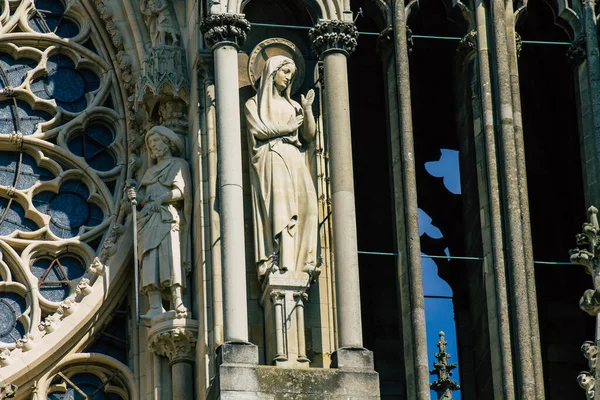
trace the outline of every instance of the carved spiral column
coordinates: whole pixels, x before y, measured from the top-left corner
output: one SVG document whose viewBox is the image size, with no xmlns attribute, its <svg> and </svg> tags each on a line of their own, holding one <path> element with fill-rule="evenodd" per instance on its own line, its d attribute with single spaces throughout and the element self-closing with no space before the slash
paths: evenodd
<svg viewBox="0 0 600 400">
<path fill-rule="evenodd" d="M 363 349 L 357 244 L 357 237 L 353 175 L 347 65 L 347 57 L 356 49 L 358 33 L 353 23 L 338 21 L 321 21 L 308 33 L 313 45 L 323 62 L 324 70 L 324 82 L 327 93 L 324 97 L 324 110 L 327 117 L 325 123 L 330 142 L 330 154 L 334 249 L 338 320 L 339 349 Z"/>
<path fill-rule="evenodd" d="M 194 382 L 193 365 L 195 358 L 196 339 L 198 328 L 197 323 L 188 320 L 183 323 L 177 323 L 173 321 L 169 321 L 155 326 L 150 330 L 148 337 L 148 349 L 155 354 L 155 361 L 157 360 L 156 356 L 162 356 L 168 358 L 171 369 L 172 377 L 172 400 L 192 400 Z M 161 368 L 155 368 L 155 377 L 160 380 L 162 378 L 156 374 Z"/>
<path fill-rule="evenodd" d="M 220 202 L 223 291 L 224 335 L 225 342 L 248 342 L 245 254 L 242 177 L 242 161 L 237 55 L 239 48 L 245 41 L 250 25 L 243 15 L 235 14 L 219 14 L 209 16 L 202 22 L 201 29 L 205 41 L 214 53 L 215 73 L 215 93 L 217 109 L 216 118 L 218 147 L 219 151 L 218 169 Z"/>
</svg>

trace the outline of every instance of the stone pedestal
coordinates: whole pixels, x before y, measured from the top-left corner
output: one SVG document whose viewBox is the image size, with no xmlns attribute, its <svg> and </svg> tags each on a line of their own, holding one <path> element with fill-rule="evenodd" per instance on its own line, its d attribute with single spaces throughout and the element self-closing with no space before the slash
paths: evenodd
<svg viewBox="0 0 600 400">
<path fill-rule="evenodd" d="M 306 355 L 304 320 L 304 303 L 308 298 L 306 291 L 310 285 L 311 277 L 307 272 L 285 271 L 279 270 L 266 275 L 263 287 L 263 294 L 261 298 L 261 304 L 265 311 L 266 349 L 267 360 L 271 361 L 273 365 L 290 368 L 309 368 L 309 361 Z"/>
<path fill-rule="evenodd" d="M 218 374 L 211 386 L 208 397 L 209 400 L 234 400 L 242 399 L 246 400 L 271 399 L 299 399 L 358 400 L 379 399 L 379 378 L 377 373 L 373 371 L 345 371 L 337 369 L 329 369 L 315 368 L 303 369 L 281 368 L 270 366 L 258 366 L 234 364 L 227 365 L 223 364 L 219 366 Z"/>
<path fill-rule="evenodd" d="M 194 383 L 193 366 L 195 355 L 196 339 L 198 331 L 198 321 L 187 319 L 174 319 L 158 323 L 152 326 L 148 333 L 148 349 L 157 356 L 167 357 L 171 368 L 172 384 L 172 395 L 170 398 L 174 400 L 192 400 Z M 160 382 L 162 377 L 158 376 L 160 368 L 155 368 L 154 375 Z"/>
</svg>

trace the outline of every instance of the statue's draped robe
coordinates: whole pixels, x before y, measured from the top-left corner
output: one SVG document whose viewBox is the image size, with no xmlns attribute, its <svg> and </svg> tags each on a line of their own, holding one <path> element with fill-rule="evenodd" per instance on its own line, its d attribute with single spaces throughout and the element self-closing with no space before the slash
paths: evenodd
<svg viewBox="0 0 600 400">
<path fill-rule="evenodd" d="M 175 285 L 185 286 L 185 270 L 191 266 L 191 252 L 189 232 L 190 223 L 187 219 L 190 215 L 191 200 L 190 193 L 191 187 L 186 187 L 191 181 L 188 165 L 186 161 L 180 158 L 173 157 L 150 167 L 143 176 L 139 190 L 141 197 L 150 200 L 155 199 L 177 189 L 182 193 L 183 199 L 162 204 L 159 212 L 154 212 L 144 207 L 139 214 L 138 223 L 139 251 L 142 268 L 141 281 L 144 292 L 150 287 L 162 289 Z M 151 205 L 149 200 L 145 206 Z"/>
<path fill-rule="evenodd" d="M 245 110 L 250 146 L 252 150 L 250 176 L 251 180 L 254 223 L 255 257 L 260 277 L 274 264 L 283 269 L 301 271 L 306 267 L 312 269 L 317 265 L 318 213 L 316 190 L 307 163 L 307 157 L 298 136 L 298 131 L 287 134 L 281 133 L 280 127 L 289 123 L 292 118 L 303 113 L 301 106 L 289 97 L 290 84 L 283 100 L 275 101 L 273 94 L 273 75 L 283 63 L 292 62 L 287 57 L 277 56 L 267 60 L 257 95 L 248 100 L 245 106 Z M 288 233 L 292 238 L 292 249 L 281 249 L 281 233 Z M 290 257 L 280 257 L 283 251 L 293 254 L 294 265 L 283 265 Z"/>
</svg>

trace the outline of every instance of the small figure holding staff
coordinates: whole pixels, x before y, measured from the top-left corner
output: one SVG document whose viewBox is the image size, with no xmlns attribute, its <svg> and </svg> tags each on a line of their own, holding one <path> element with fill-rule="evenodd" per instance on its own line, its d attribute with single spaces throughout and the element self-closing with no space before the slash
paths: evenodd
<svg viewBox="0 0 600 400">
<path fill-rule="evenodd" d="M 191 180 L 188 163 L 183 159 L 178 157 L 183 151 L 183 141 L 171 130 L 162 126 L 155 126 L 148 131 L 145 140 L 148 152 L 155 163 L 146 170 L 137 188 L 130 187 L 125 191 L 130 201 L 136 201 L 139 208 L 137 215 L 138 257 L 141 268 L 141 290 L 149 299 L 150 306 L 148 312 L 140 317 L 146 324 L 165 319 L 184 318 L 188 317 L 182 294 L 185 287 L 186 271 L 191 264 L 190 240 L 191 206 Z M 170 309 L 168 313 L 163 306 L 163 298 L 170 299 Z"/>
</svg>

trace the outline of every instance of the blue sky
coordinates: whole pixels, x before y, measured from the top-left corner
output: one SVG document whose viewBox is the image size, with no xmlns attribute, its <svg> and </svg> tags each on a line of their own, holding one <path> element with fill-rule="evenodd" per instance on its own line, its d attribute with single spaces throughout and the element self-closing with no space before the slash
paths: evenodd
<svg viewBox="0 0 600 400">
<path fill-rule="evenodd" d="M 433 298 L 427 296 L 452 297 L 452 290 L 448 284 L 438 276 L 438 268 L 434 260 L 426 257 L 422 253 L 422 260 L 423 286 L 425 298 L 425 311 L 427 338 L 428 358 L 430 369 L 434 368 L 433 364 L 436 360 L 434 356 L 438 349 L 436 345 L 439 339 L 438 333 L 443 330 L 447 343 L 447 351 L 451 356 L 449 363 L 459 363 L 456 336 L 456 331 L 452 298 Z M 457 195 L 461 194 L 458 150 L 441 149 L 439 160 L 425 162 L 425 169 L 430 175 L 442 179 L 445 187 L 450 193 Z M 426 235 L 433 239 L 443 239 L 443 233 L 435 224 L 431 217 L 423 210 L 419 209 L 419 232 L 420 236 Z M 459 365 L 453 372 L 452 378 L 459 384 Z M 457 400 L 461 399 L 460 391 L 455 391 L 452 396 Z M 431 399 L 437 399 L 435 392 L 431 391 Z M 429 380 L 433 382 L 437 377 L 432 375 Z M 446 247 L 445 253 L 449 256 L 449 251 Z"/>
</svg>

